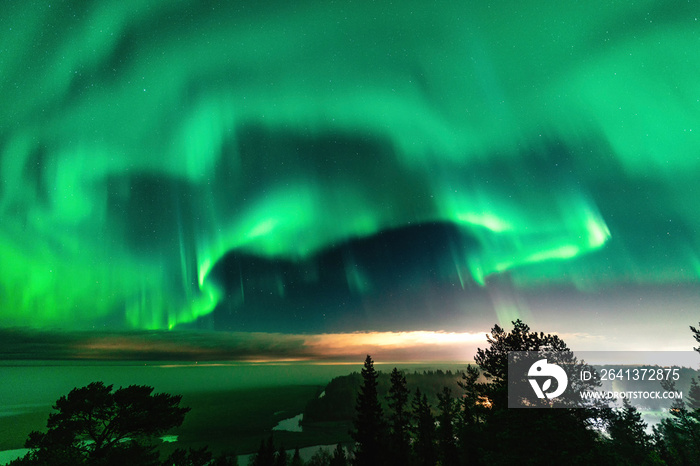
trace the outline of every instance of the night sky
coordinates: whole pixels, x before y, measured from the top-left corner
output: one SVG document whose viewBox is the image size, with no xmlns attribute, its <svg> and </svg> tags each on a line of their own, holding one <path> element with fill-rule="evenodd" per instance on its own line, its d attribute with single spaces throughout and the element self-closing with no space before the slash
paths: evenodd
<svg viewBox="0 0 700 466">
<path fill-rule="evenodd" d="M 700 7 L 696 2 L 629 1 L 373 2 L 115 1 L 5 1 L 0 9 L 0 328 L 51 332 L 100 331 L 124 334 L 161 330 L 201 336 L 210 330 L 256 335 L 346 335 L 352 332 L 426 332 L 469 336 L 520 317 L 536 329 L 569 334 L 573 342 L 598 349 L 639 348 L 691 349 L 689 327 L 700 319 Z"/>
</svg>

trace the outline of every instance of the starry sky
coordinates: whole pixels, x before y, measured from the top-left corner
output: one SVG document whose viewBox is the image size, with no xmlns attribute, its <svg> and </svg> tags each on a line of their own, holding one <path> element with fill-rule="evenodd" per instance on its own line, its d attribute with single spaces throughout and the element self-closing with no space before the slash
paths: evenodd
<svg viewBox="0 0 700 466">
<path fill-rule="evenodd" d="M 26 331 L 193 332 L 216 330 L 238 335 L 307 335 L 390 335 L 435 332 L 454 344 L 520 317 L 537 330 L 564 332 L 584 346 L 691 348 L 688 326 L 700 321 L 700 53 L 700 7 L 693 2 L 627 1 L 378 2 L 116 1 L 27 1 L 2 3 L 0 32 L 0 328 Z"/>
</svg>

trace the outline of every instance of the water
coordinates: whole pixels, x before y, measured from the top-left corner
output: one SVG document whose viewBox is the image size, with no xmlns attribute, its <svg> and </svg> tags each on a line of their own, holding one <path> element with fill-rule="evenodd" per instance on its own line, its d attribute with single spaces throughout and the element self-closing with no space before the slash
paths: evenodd
<svg viewBox="0 0 700 466">
<path fill-rule="evenodd" d="M 245 363 L 140 363 L 52 361 L 2 361 L 0 365 L 0 416 L 50 407 L 57 399 L 76 387 L 84 386 L 95 381 L 102 381 L 106 384 L 113 384 L 115 388 L 135 384 L 153 386 L 157 392 L 176 394 L 196 392 L 293 385 L 325 385 L 334 377 L 360 371 L 363 364 L 267 363 L 263 364 Z M 429 369 L 464 369 L 465 364 L 431 364 Z M 426 369 L 425 364 L 401 364 L 398 366 L 412 371 Z M 394 368 L 393 364 L 375 364 L 378 370 L 387 372 Z"/>
<path fill-rule="evenodd" d="M 5 465 L 10 462 L 25 455 L 29 450 L 23 448 L 21 449 L 16 449 L 12 450 L 0 451 L 0 465 Z"/>
<path fill-rule="evenodd" d="M 303 432 L 303 429 L 301 423 L 303 419 L 303 412 L 291 418 L 285 419 L 280 421 L 272 430 L 294 432 Z"/>
</svg>

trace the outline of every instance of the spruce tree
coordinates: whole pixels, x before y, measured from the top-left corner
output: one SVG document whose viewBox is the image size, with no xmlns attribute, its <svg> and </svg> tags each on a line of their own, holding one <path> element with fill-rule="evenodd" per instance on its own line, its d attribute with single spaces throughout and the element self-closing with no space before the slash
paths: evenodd
<svg viewBox="0 0 700 466">
<path fill-rule="evenodd" d="M 346 455 L 345 451 L 340 443 L 338 443 L 330 462 L 330 466 L 347 466 L 348 464 Z"/>
<path fill-rule="evenodd" d="M 301 460 L 299 448 L 297 447 L 296 446 L 291 462 L 291 466 L 303 466 L 303 461 Z"/>
<path fill-rule="evenodd" d="M 356 405 L 356 415 L 353 422 L 354 428 L 351 434 L 356 443 L 354 463 L 359 466 L 374 466 L 383 465 L 386 435 L 382 408 L 379 402 L 377 393 L 378 377 L 371 356 L 367 355 L 361 374 L 363 379 L 363 384 L 358 395 Z"/>
<path fill-rule="evenodd" d="M 251 461 L 252 466 L 275 466 L 275 450 L 272 435 L 266 441 L 262 439 L 258 451 Z"/>
<path fill-rule="evenodd" d="M 470 365 L 462 375 L 462 380 L 457 383 L 463 391 L 459 409 L 459 415 L 457 419 L 457 426 L 458 446 L 464 465 L 480 464 L 480 449 L 484 447 L 484 442 L 480 439 L 482 430 L 488 410 L 480 401 L 481 386 L 477 382 L 479 375 L 479 371 L 477 367 Z"/>
<path fill-rule="evenodd" d="M 435 445 L 435 420 L 432 414 L 430 405 L 425 394 L 421 394 L 420 390 L 416 389 L 415 395 L 412 404 L 414 420 L 414 436 L 413 449 L 416 463 L 421 466 L 434 466 L 437 460 L 437 455 Z"/>
<path fill-rule="evenodd" d="M 671 417 L 662 420 L 654 429 L 657 447 L 662 458 L 669 464 L 700 464 L 700 423 L 694 415 L 695 398 L 692 396 L 688 405 L 680 399 L 676 398 L 670 408 Z M 676 391 L 675 382 L 671 380 L 662 380 L 660 383 L 663 389 L 668 392 Z M 693 387 L 693 381 L 691 381 L 690 394 L 697 395 L 698 389 Z"/>
<path fill-rule="evenodd" d="M 444 387 L 442 393 L 438 393 L 438 410 L 439 408 L 437 435 L 439 457 L 442 465 L 454 465 L 458 464 L 458 456 L 454 426 L 456 411 L 456 400 L 453 399 L 451 391 L 448 387 Z"/>
<path fill-rule="evenodd" d="M 391 374 L 391 384 L 388 397 L 388 404 L 390 409 L 389 416 L 389 456 L 388 460 L 390 465 L 403 466 L 408 464 L 410 447 L 409 440 L 410 416 L 408 409 L 409 390 L 408 390 L 405 376 L 395 367 Z"/>
<path fill-rule="evenodd" d="M 690 326 L 691 331 L 696 342 L 700 343 L 700 329 Z M 700 347 L 694 347 L 693 349 L 698 352 L 700 353 Z"/>
<path fill-rule="evenodd" d="M 649 460 L 651 452 L 651 436 L 646 432 L 647 424 L 643 421 L 640 412 L 625 399 L 622 409 L 614 412 L 610 421 L 608 429 L 612 446 L 612 450 L 614 457 L 614 463 L 622 465 L 627 464 L 632 465 L 643 464 Z"/>
<path fill-rule="evenodd" d="M 694 377 L 691 380 L 691 384 L 688 393 L 686 397 L 687 402 L 687 407 L 690 413 L 696 420 L 700 421 L 700 385 Z"/>
<path fill-rule="evenodd" d="M 288 464 L 288 456 L 285 449 L 283 445 L 280 445 L 280 446 L 275 455 L 275 466 L 287 466 Z"/>
</svg>

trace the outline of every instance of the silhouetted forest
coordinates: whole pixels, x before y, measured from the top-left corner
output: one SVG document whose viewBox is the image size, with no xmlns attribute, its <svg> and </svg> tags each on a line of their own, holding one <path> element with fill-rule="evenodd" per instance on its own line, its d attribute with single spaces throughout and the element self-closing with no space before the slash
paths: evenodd
<svg viewBox="0 0 700 466">
<path fill-rule="evenodd" d="M 578 370 L 587 365 L 577 360 L 558 336 L 534 332 L 518 319 L 509 333 L 496 324 L 487 339 L 489 347 L 477 351 L 474 364 L 457 373 L 439 371 L 405 374 L 395 368 L 390 374 L 379 374 L 368 354 L 361 372 L 334 379 L 328 384 L 323 395 L 309 402 L 305 414 L 306 424 L 351 420 L 351 443 L 317 451 L 308 461 L 303 461 L 298 448 L 290 455 L 283 445 L 276 445 L 272 436 L 261 440 L 260 447 L 250 460 L 252 466 L 377 466 L 381 465 L 420 466 L 589 464 L 612 465 L 700 465 L 700 386 L 694 377 L 681 398 L 673 401 L 667 417 L 650 430 L 637 409 L 625 401 L 622 407 L 614 407 L 606 402 L 582 402 L 573 398 L 562 401 L 559 409 L 508 409 L 508 352 L 553 350 L 563 354 Z M 180 407 L 180 396 L 152 393 L 152 387 L 132 386 L 116 390 L 97 381 L 87 387 L 77 388 L 58 400 L 48 420 L 46 433 L 32 432 L 26 443 L 30 453 L 10 465 L 68 466 L 73 465 L 221 466 L 238 464 L 235 454 L 214 456 L 207 448 L 176 450 L 165 458 L 152 439 L 180 425 L 189 409 Z M 678 390 L 673 381 L 661 381 L 661 388 L 667 391 Z M 690 327 L 695 339 L 700 343 L 700 330 Z"/>
<path fill-rule="evenodd" d="M 566 400 L 568 408 L 552 409 L 508 409 L 508 382 L 507 357 L 509 351 L 525 351 L 554 350 L 573 355 L 562 340 L 555 336 L 532 332 L 526 324 L 518 320 L 510 333 L 495 325 L 488 340 L 490 348 L 479 349 L 475 358 L 478 368 L 470 367 L 461 375 L 460 390 L 456 394 L 447 386 L 437 396 L 437 405 L 432 404 L 420 389 L 409 390 L 406 377 L 395 369 L 390 376 L 391 384 L 386 397 L 388 408 L 380 402 L 379 378 L 370 355 L 365 361 L 353 425 L 354 453 L 353 465 L 502 465 L 523 464 L 700 465 L 700 386 L 693 378 L 683 400 L 675 400 L 669 410 L 670 415 L 650 431 L 636 408 L 625 401 L 622 407 L 616 409 L 605 403 L 583 403 L 574 399 Z M 664 381 L 660 387 L 667 391 L 677 390 L 672 381 Z M 700 342 L 700 332 L 691 326 L 696 341 Z M 481 375 L 486 376 L 486 382 L 478 381 Z"/>
<path fill-rule="evenodd" d="M 304 411 L 303 424 L 310 424 L 318 422 L 351 421 L 356 413 L 354 403 L 363 381 L 362 375 L 356 371 L 347 375 L 334 378 L 325 388 L 320 396 L 311 400 L 307 405 Z M 408 387 L 417 388 L 426 393 L 431 404 L 436 405 L 438 400 L 437 395 L 442 391 L 443 387 L 448 387 L 455 393 L 459 388 L 459 382 L 463 371 L 453 372 L 449 370 L 427 370 L 422 372 L 402 373 L 406 379 Z M 377 389 L 380 403 L 385 410 L 388 406 L 389 400 L 388 395 L 391 384 L 390 374 L 378 372 L 378 385 Z"/>
</svg>

